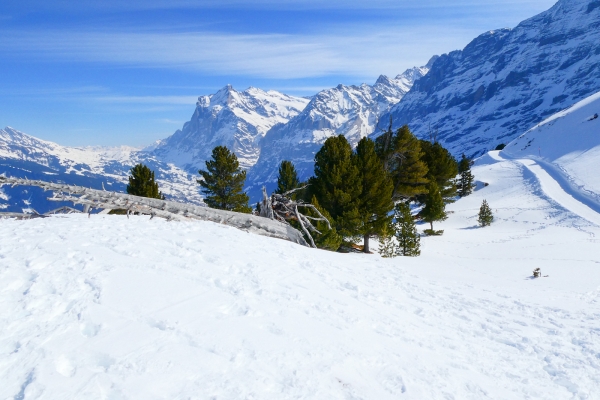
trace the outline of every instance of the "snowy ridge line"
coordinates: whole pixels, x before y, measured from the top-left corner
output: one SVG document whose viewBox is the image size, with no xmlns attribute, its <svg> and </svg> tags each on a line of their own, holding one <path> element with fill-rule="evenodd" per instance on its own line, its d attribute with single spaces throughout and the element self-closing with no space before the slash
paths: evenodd
<svg viewBox="0 0 600 400">
<path fill-rule="evenodd" d="M 171 201 L 143 197 L 108 191 L 97 190 L 74 185 L 60 184 L 42 181 L 7 177 L 0 174 L 0 186 L 7 184 L 15 186 L 36 186 L 48 191 L 54 191 L 54 196 L 47 199 L 51 201 L 68 201 L 99 209 L 125 209 L 129 212 L 137 212 L 172 220 L 187 220 L 191 219 L 215 222 L 231 226 L 250 233 L 287 240 L 304 246 L 308 246 L 301 233 L 294 228 L 278 221 L 252 215 L 223 210 L 214 209 L 204 206 L 199 206 Z"/>
<path fill-rule="evenodd" d="M 586 191 L 575 185 L 568 175 L 550 163 L 538 159 L 530 158 L 514 158 L 504 153 L 501 156 L 500 153 L 494 154 L 490 151 L 490 156 L 500 161 L 509 160 L 521 164 L 536 177 L 540 184 L 542 191 L 549 197 L 566 209 L 595 224 L 600 226 L 600 204 Z"/>
</svg>

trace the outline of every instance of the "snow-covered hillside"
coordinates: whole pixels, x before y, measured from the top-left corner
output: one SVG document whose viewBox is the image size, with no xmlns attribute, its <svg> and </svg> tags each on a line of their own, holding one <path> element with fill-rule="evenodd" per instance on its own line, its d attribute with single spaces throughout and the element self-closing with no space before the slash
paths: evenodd
<svg viewBox="0 0 600 400">
<path fill-rule="evenodd" d="M 523 22 L 513 29 L 493 30 L 479 36 L 462 50 L 443 55 L 433 64 L 429 73 L 417 82 L 411 90 L 391 112 L 395 126 L 407 124 L 420 136 L 428 138 L 433 133 L 457 156 L 464 152 L 469 155 L 480 154 L 495 147 L 500 143 L 506 143 L 544 119 L 600 90 L 600 6 L 597 0 L 560 0 L 549 10 Z"/>
<path fill-rule="evenodd" d="M 148 149 L 160 159 L 196 173 L 198 169 L 205 167 L 205 161 L 209 159 L 213 148 L 220 145 L 226 146 L 235 152 L 242 167 L 248 169 L 256 163 L 261 152 L 259 143 L 270 128 L 277 124 L 285 123 L 302 111 L 309 101 L 308 99 L 290 96 L 274 91 L 264 91 L 253 87 L 241 92 L 236 91 L 230 84 L 212 95 L 199 97 L 194 114 L 189 122 L 185 123 L 182 129 Z"/>
<path fill-rule="evenodd" d="M 65 216 L 26 221 L 1 220 L 0 234 L 0 398 L 29 399 L 152 399 L 215 398 L 296 399 L 300 398 L 407 399 L 595 399 L 600 391 L 600 268 L 600 214 L 586 211 L 585 205 L 565 202 L 561 190 L 551 190 L 552 178 L 495 152 L 478 160 L 472 171 L 479 183 L 477 191 L 449 206 L 449 219 L 434 226 L 445 231 L 442 237 L 422 238 L 422 257 L 383 259 L 375 255 L 330 253 L 258 236 L 208 222 L 171 222 L 145 217 L 99 216 Z M 491 227 L 477 228 L 476 215 L 483 198 L 488 200 L 496 219 Z M 547 278 L 531 279 L 532 269 L 539 267 Z"/>
<path fill-rule="evenodd" d="M 168 198 L 198 204 L 203 202 L 194 176 L 171 164 L 166 164 L 150 154 L 130 147 L 111 148 L 93 147 L 78 148 L 62 146 L 52 142 L 42 140 L 8 127 L 0 130 L 0 173 L 8 176 L 59 182 L 99 189 L 125 191 L 130 168 L 136 164 L 142 162 L 154 170 L 161 190 Z M 24 209 L 32 208 L 39 212 L 44 212 L 64 204 L 46 202 L 48 194 L 36 188 L 4 187 L 0 193 L 0 210 L 20 212 Z"/>
<path fill-rule="evenodd" d="M 556 114 L 537 125 L 507 145 L 502 153 L 513 158 L 526 158 L 533 159 L 547 166 L 557 177 L 561 176 L 568 182 L 579 188 L 589 197 L 594 200 L 600 205 L 600 175 L 598 171 L 600 163 L 600 92 L 599 92 Z"/>
</svg>

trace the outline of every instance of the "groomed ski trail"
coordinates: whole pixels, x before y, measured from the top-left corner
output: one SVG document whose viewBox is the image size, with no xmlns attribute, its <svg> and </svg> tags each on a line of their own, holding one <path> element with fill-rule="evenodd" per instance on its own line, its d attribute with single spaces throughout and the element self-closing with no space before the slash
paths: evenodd
<svg viewBox="0 0 600 400">
<path fill-rule="evenodd" d="M 551 199 L 567 210 L 600 227 L 600 204 L 590 198 L 589 194 L 583 192 L 576 187 L 565 177 L 558 171 L 551 166 L 537 160 L 526 158 L 512 158 L 500 152 L 489 152 L 490 157 L 498 161 L 506 161 L 518 163 L 522 165 L 535 176 L 539 183 L 542 191 Z"/>
</svg>

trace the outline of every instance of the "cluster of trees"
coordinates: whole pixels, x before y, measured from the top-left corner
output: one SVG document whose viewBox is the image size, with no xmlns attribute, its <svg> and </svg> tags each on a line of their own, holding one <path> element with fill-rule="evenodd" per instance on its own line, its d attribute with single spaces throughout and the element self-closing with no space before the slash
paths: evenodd
<svg viewBox="0 0 600 400">
<path fill-rule="evenodd" d="M 428 234 L 442 234 L 433 230 L 433 223 L 446 219 L 445 207 L 459 196 L 463 197 L 472 193 L 473 177 L 470 168 L 473 162 L 464 155 L 459 162 L 438 142 L 418 139 L 406 125 L 394 131 L 390 128 L 375 140 L 363 137 L 354 150 L 343 135 L 328 138 L 315 156 L 314 176 L 302 183 L 292 162 L 286 160 L 280 164 L 276 192 L 282 194 L 301 187 L 290 195 L 295 199 L 313 204 L 331 223 L 331 229 L 325 223 L 317 221 L 315 226 L 322 233 L 315 238 L 316 246 L 333 251 L 362 239 L 364 252 L 370 252 L 370 238 L 377 237 L 381 239 L 381 252 L 386 256 L 416 256 L 420 254 L 420 239 L 410 207 L 411 202 L 423 207 L 417 216 L 430 224 L 430 228 L 424 231 Z M 220 209 L 249 213 L 253 210 L 248 204 L 249 199 L 243 188 L 247 172 L 242 170 L 235 154 L 223 146 L 213 148 L 211 160 L 206 161 L 206 170 L 199 170 L 202 179 L 198 179 L 208 206 Z M 144 195 L 150 197 L 162 196 L 154 182 L 154 173 L 137 165 L 132 171 L 129 188 L 143 187 Z M 137 185 L 137 179 L 146 183 Z"/>
</svg>

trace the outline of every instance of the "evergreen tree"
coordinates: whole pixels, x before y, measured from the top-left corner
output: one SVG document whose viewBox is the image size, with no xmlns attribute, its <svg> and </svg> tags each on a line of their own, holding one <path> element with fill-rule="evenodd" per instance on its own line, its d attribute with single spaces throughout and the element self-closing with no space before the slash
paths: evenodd
<svg viewBox="0 0 600 400">
<path fill-rule="evenodd" d="M 428 170 L 428 180 L 435 180 L 437 184 L 443 199 L 446 204 L 452 202 L 457 193 L 457 189 L 455 183 L 455 179 L 458 173 L 458 164 L 449 151 L 438 142 L 433 143 L 422 139 L 420 142 L 423 153 L 422 160 L 426 163 Z M 423 197 L 418 200 L 421 201 Z"/>
<path fill-rule="evenodd" d="M 333 224 L 330 230 L 324 221 L 312 221 L 315 227 L 321 234 L 313 234 L 313 237 L 315 244 L 318 248 L 333 251 L 337 251 L 342 243 L 342 237 L 337 232 Z M 319 205 L 318 201 L 315 196 L 313 196 L 311 202 L 321 213 L 326 218 L 331 221 L 331 217 L 327 211 Z M 311 208 L 306 208 L 306 216 L 316 218 L 319 216 Z"/>
<path fill-rule="evenodd" d="M 246 177 L 246 171 L 241 170 L 236 155 L 224 146 L 218 146 L 213 149 L 211 160 L 206 161 L 206 166 L 207 170 L 198 170 L 203 179 L 196 180 L 202 186 L 202 191 L 205 195 L 204 201 L 209 207 L 226 210 L 247 213 L 252 211 L 248 204 L 249 199 L 243 188 Z"/>
<path fill-rule="evenodd" d="M 389 258 L 396 257 L 399 253 L 398 246 L 394 239 L 395 235 L 395 229 L 392 222 L 385 227 L 385 228 L 379 237 L 379 245 L 378 250 L 381 257 L 385 258 Z"/>
<path fill-rule="evenodd" d="M 408 203 L 401 202 L 397 204 L 395 209 L 396 231 L 395 235 L 398 243 L 398 255 L 415 257 L 420 255 L 420 237 L 413 219 Z"/>
<path fill-rule="evenodd" d="M 282 194 L 289 191 L 299 187 L 300 186 L 300 182 L 298 178 L 297 172 L 292 162 L 285 160 L 281 162 L 279 168 L 279 172 L 277 182 L 277 186 L 276 193 Z M 294 197 L 295 192 L 291 197 Z"/>
<path fill-rule="evenodd" d="M 150 198 L 164 199 L 164 197 L 160 191 L 158 185 L 155 181 L 155 173 L 142 163 L 136 165 L 130 170 L 129 183 L 126 188 L 127 193 L 132 195 Z"/>
<path fill-rule="evenodd" d="M 428 193 L 425 199 L 425 206 L 420 213 L 424 221 L 429 222 L 431 227 L 431 231 L 433 231 L 433 222 L 445 220 L 447 216 L 445 212 L 445 204 L 442 197 L 436 182 L 433 179 L 428 186 Z"/>
<path fill-rule="evenodd" d="M 389 177 L 375 151 L 375 143 L 370 139 L 364 138 L 359 141 L 356 149 L 355 158 L 355 163 L 357 167 L 361 181 L 362 190 L 359 199 L 359 209 L 358 209 L 360 220 L 359 233 L 363 235 L 364 243 L 363 250 L 366 254 L 370 252 L 369 243 L 369 238 L 373 236 L 381 235 L 391 220 L 390 212 L 394 206 L 392 199 L 393 189 L 393 185 Z"/>
<path fill-rule="evenodd" d="M 492 212 L 486 200 L 484 199 L 480 208 L 480 210 L 478 216 L 478 220 L 479 224 L 483 227 L 491 225 L 494 219 Z"/>
<path fill-rule="evenodd" d="M 472 193 L 474 177 L 471 170 L 472 161 L 463 154 L 462 153 L 462 157 L 458 165 L 458 172 L 460 176 L 457 186 L 459 196 L 463 197 L 467 196 Z"/>
<path fill-rule="evenodd" d="M 339 234 L 346 238 L 352 237 L 357 235 L 360 222 L 359 207 L 362 188 L 358 169 L 355 164 L 351 146 L 343 135 L 327 138 L 322 148 L 315 155 L 314 176 L 309 180 L 311 196 L 314 194 L 320 204 L 332 216 L 332 223 Z"/>
<path fill-rule="evenodd" d="M 385 169 L 389 172 L 394 186 L 393 198 L 397 200 L 405 200 L 427 192 L 426 185 L 428 181 L 427 176 L 428 171 L 427 166 L 421 159 L 423 155 L 420 142 L 413 134 L 407 125 L 400 128 L 394 133 L 391 131 L 391 124 L 387 131 L 376 139 L 376 151 L 379 157 L 382 161 Z"/>
</svg>

